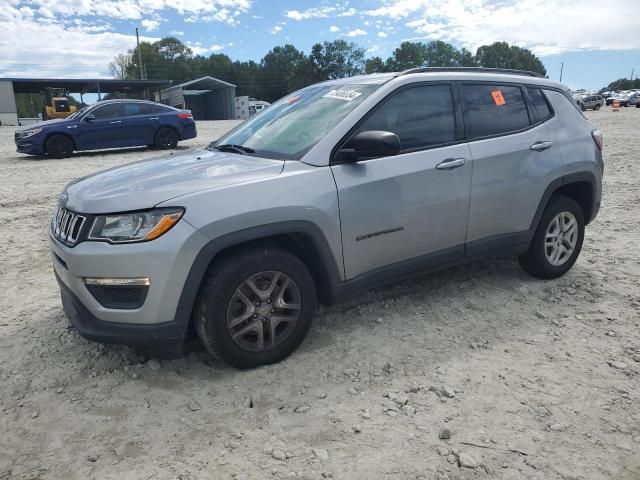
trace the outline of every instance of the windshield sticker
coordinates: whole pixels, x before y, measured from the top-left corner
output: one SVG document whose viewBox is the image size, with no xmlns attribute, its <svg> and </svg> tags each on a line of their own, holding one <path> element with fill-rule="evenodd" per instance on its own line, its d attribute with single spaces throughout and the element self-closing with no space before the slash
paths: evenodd
<svg viewBox="0 0 640 480">
<path fill-rule="evenodd" d="M 493 98 L 494 102 L 497 106 L 501 106 L 506 104 L 506 102 L 501 91 L 499 90 L 494 90 L 496 91 L 491 91 L 491 94 Z"/>
<path fill-rule="evenodd" d="M 350 102 L 354 100 L 363 93 L 353 90 L 331 90 L 322 97 L 327 98 L 332 98 Z"/>
<path fill-rule="evenodd" d="M 286 100 L 287 104 L 292 104 L 296 102 L 300 99 L 300 97 L 299 95 L 295 95 Z"/>
</svg>

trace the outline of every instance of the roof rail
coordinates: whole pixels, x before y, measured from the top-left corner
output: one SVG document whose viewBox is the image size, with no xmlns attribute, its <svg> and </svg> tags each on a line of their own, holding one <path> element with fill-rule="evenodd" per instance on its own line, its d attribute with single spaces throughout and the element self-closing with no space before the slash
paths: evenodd
<svg viewBox="0 0 640 480">
<path fill-rule="evenodd" d="M 418 68 L 412 68 L 399 73 L 398 76 L 417 73 L 440 72 L 470 72 L 493 73 L 499 74 L 522 75 L 544 78 L 541 74 L 531 71 L 511 69 L 480 67 L 420 67 Z"/>
</svg>

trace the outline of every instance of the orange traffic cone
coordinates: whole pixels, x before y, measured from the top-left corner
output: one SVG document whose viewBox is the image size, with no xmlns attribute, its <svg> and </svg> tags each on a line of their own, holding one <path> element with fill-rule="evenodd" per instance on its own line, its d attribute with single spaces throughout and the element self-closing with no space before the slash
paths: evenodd
<svg viewBox="0 0 640 480">
<path fill-rule="evenodd" d="M 620 109 L 620 105 L 619 101 L 614 101 L 612 104 L 612 111 L 614 112 L 618 112 Z"/>
</svg>

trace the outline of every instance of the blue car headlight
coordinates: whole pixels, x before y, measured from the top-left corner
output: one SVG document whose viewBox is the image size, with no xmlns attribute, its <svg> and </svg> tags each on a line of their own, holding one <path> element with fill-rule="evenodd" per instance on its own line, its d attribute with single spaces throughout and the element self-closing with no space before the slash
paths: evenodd
<svg viewBox="0 0 640 480">
<path fill-rule="evenodd" d="M 42 132 L 43 129 L 41 128 L 35 128 L 33 129 L 26 130 L 22 132 L 21 133 L 20 138 L 27 138 L 35 135 L 41 132 Z"/>
</svg>

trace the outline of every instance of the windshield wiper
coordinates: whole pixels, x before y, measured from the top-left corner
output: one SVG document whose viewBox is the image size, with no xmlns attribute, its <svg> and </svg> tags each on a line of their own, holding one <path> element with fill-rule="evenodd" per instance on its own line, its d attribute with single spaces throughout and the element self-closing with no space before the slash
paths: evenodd
<svg viewBox="0 0 640 480">
<path fill-rule="evenodd" d="M 251 149 L 251 148 L 240 145 L 232 144 L 224 144 L 222 145 L 216 145 L 212 147 L 220 151 L 230 152 L 243 154 L 244 153 L 255 153 L 255 150 Z"/>
</svg>

